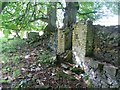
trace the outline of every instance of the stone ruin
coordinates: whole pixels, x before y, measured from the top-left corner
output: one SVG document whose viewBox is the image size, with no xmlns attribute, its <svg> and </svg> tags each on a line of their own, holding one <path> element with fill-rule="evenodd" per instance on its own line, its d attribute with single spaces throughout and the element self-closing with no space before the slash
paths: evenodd
<svg viewBox="0 0 120 90">
<path fill-rule="evenodd" d="M 91 21 L 88 21 L 87 24 L 83 24 L 79 22 L 74 25 L 74 29 L 72 32 L 72 46 L 73 62 L 80 66 L 82 68 L 83 68 L 86 73 L 87 74 L 88 74 L 94 86 L 94 87 L 107 88 L 120 88 L 120 26 L 107 26 L 93 25 Z M 58 38 L 57 53 L 61 53 L 65 52 L 66 42 L 65 35 L 63 30 L 58 30 Z"/>
</svg>

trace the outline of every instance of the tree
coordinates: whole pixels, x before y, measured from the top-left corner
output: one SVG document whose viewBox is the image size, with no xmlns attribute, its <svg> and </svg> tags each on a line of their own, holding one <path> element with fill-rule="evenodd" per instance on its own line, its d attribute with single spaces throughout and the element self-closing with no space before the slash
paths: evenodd
<svg viewBox="0 0 120 90">
<path fill-rule="evenodd" d="M 2 11 L 8 3 L 9 2 L 0 2 L 0 14 Z"/>
<path fill-rule="evenodd" d="M 50 34 L 57 31 L 56 21 L 57 19 L 56 12 L 57 8 L 56 10 L 57 6 L 57 3 L 55 2 L 50 2 L 47 8 L 48 24 L 45 29 L 44 32 L 45 30 L 45 35 L 49 35 L 47 36 L 52 35 Z"/>
<path fill-rule="evenodd" d="M 78 8 L 79 10 L 79 6 L 78 2 L 66 2 L 66 6 L 64 16 L 64 27 L 69 27 L 76 23 L 76 17 Z"/>
<path fill-rule="evenodd" d="M 41 20 L 45 22 L 46 21 L 47 23 L 47 18 L 44 13 L 45 10 L 43 9 L 45 9 L 43 3 L 38 3 L 34 2 L 36 3 L 27 2 L 29 3 L 25 2 L 27 3 L 19 2 L 12 2 L 8 4 L 6 8 L 2 11 L 2 28 L 4 28 L 4 32 L 6 35 L 10 33 L 11 31 L 15 31 L 17 36 L 19 37 L 18 33 L 21 31 L 28 30 L 28 31 L 34 29 L 39 29 L 36 26 L 35 28 L 36 24 L 36 23 L 33 23 L 39 20 Z M 43 16 L 44 14 L 44 18 Z M 36 22 L 38 23 L 40 22 Z"/>
<path fill-rule="evenodd" d="M 116 3 L 100 2 L 102 3 L 96 2 L 66 2 L 66 7 L 64 8 L 61 3 L 61 7 L 58 7 L 58 4 L 60 4 L 60 2 L 57 3 L 53 2 L 17 2 L 2 2 L 2 7 L 0 13 L 1 11 L 2 21 L 2 26 L 4 33 L 8 34 L 12 31 L 15 31 L 18 36 L 20 35 L 18 33 L 21 31 L 28 31 L 34 29 L 39 30 L 44 29 L 44 32 L 48 35 L 50 35 L 57 30 L 56 23 L 56 10 L 58 9 L 62 9 L 65 11 L 64 16 L 64 27 L 71 27 L 78 19 L 81 20 L 95 20 L 101 17 L 103 13 L 101 12 L 100 11 L 103 6 L 105 6 L 109 8 L 112 11 L 117 14 L 118 14 L 117 8 L 118 10 L 118 5 L 117 1 Z"/>
</svg>

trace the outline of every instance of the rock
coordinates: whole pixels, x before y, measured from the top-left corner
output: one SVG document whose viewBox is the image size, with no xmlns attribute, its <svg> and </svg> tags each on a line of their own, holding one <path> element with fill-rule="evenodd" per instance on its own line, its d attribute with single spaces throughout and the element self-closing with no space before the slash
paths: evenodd
<svg viewBox="0 0 120 90">
<path fill-rule="evenodd" d="M 29 34 L 28 32 L 27 38 L 29 39 L 33 39 L 34 37 L 34 39 L 38 37 L 39 37 L 39 32 L 30 32 Z"/>
<path fill-rule="evenodd" d="M 110 86 L 106 83 L 102 81 L 101 80 L 102 88 L 109 88 Z"/>
<path fill-rule="evenodd" d="M 38 42 L 40 38 L 39 33 L 40 32 L 29 32 L 27 35 L 27 41 L 31 43 L 36 42 Z"/>
<path fill-rule="evenodd" d="M 96 61 L 90 60 L 90 64 L 89 62 L 90 67 L 91 67 L 95 69 L 97 69 L 98 65 L 98 63 Z"/>
<path fill-rule="evenodd" d="M 107 76 L 113 79 L 115 79 L 116 72 L 118 68 L 111 65 L 106 65 L 108 66 L 104 66 L 104 71 L 105 71 Z"/>
<path fill-rule="evenodd" d="M 113 80 L 112 82 L 112 86 L 109 87 L 111 88 L 119 88 L 119 86 L 117 82 L 118 81 Z"/>
</svg>

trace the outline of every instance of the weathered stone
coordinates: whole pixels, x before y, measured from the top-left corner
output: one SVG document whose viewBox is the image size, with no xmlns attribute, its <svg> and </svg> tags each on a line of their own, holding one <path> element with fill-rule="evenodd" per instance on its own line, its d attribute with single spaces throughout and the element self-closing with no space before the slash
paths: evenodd
<svg viewBox="0 0 120 90">
<path fill-rule="evenodd" d="M 95 81 L 97 83 L 101 83 L 101 82 L 100 78 L 96 78 Z"/>
<path fill-rule="evenodd" d="M 97 69 L 98 65 L 98 63 L 96 61 L 90 60 L 90 63 L 89 64 L 92 68 Z"/>
<path fill-rule="evenodd" d="M 27 38 L 30 39 L 35 39 L 40 37 L 39 34 L 39 32 L 30 32 L 29 34 L 28 32 Z"/>
<path fill-rule="evenodd" d="M 116 82 L 118 81 L 112 80 L 112 86 L 111 84 L 110 88 L 118 88 L 119 86 L 120 85 Z"/>
<path fill-rule="evenodd" d="M 120 56 L 118 54 L 118 48 L 117 50 L 119 39 L 118 30 L 118 26 L 116 29 L 116 26 L 105 27 L 103 26 L 95 26 L 95 31 L 94 46 L 94 55 L 97 59 L 101 59 L 101 61 L 109 62 L 110 63 L 116 65 L 114 66 L 119 66 L 120 64 L 120 63 L 116 62 L 119 61 L 119 58 L 116 57 Z"/>
<path fill-rule="evenodd" d="M 114 86 L 118 85 L 118 83 L 116 79 L 114 80 L 110 78 L 108 78 L 107 82 L 108 80 L 108 84 L 111 84 L 109 85 L 113 86 L 116 85 Z"/>
<path fill-rule="evenodd" d="M 109 66 L 104 66 L 104 71 L 105 71 L 107 76 L 114 79 L 116 74 L 116 72 L 118 68 L 111 65 L 107 65 Z"/>
<path fill-rule="evenodd" d="M 102 81 L 101 80 L 102 88 L 109 88 L 110 87 L 106 82 Z"/>
<path fill-rule="evenodd" d="M 97 80 L 93 80 L 92 82 L 94 86 L 94 88 L 98 88 L 100 85 L 98 84 L 101 84 L 95 81 Z"/>
<path fill-rule="evenodd" d="M 95 86 L 96 87 L 109 88 L 111 84 L 111 87 L 117 87 L 117 84 L 118 82 L 120 87 L 120 69 L 119 72 L 117 66 L 119 66 L 120 64 L 119 55 L 118 51 L 120 51 L 118 46 L 119 46 L 118 42 L 119 38 L 118 31 L 118 26 L 117 28 L 114 26 L 107 27 L 103 26 L 88 24 L 90 25 L 84 25 L 80 23 L 77 23 L 75 27 L 72 34 L 72 47 L 73 53 L 75 57 L 75 63 L 76 63 L 81 66 L 80 67 L 84 68 L 86 74 L 87 73 L 90 77 L 90 78 Z M 58 47 L 61 52 L 64 52 L 65 48 L 66 48 L 65 45 L 67 46 L 69 37 L 63 36 L 68 39 L 64 39 L 64 41 L 62 37 L 60 40 L 59 38 L 58 43 L 62 43 L 63 44 L 59 44 Z M 61 31 L 61 38 L 63 33 Z M 90 57 L 93 54 L 94 57 Z M 85 57 L 88 56 L 90 56 L 89 57 Z M 63 47 L 64 45 L 64 49 Z M 68 41 L 65 41 L 66 40 Z M 61 47 L 63 48 L 60 48 Z M 107 64 L 108 63 L 110 64 Z"/>
<path fill-rule="evenodd" d="M 101 76 L 101 81 L 105 82 L 106 84 L 107 82 L 107 78 L 104 74 L 102 75 Z"/>
<path fill-rule="evenodd" d="M 96 75 L 93 69 L 92 68 L 89 72 L 91 79 L 93 79 L 97 76 Z"/>
<path fill-rule="evenodd" d="M 65 36 L 63 32 L 63 30 L 58 30 L 58 40 L 57 49 L 57 53 L 61 53 L 65 52 Z"/>
<path fill-rule="evenodd" d="M 87 31 L 86 44 L 86 56 L 90 56 L 89 57 L 93 56 L 93 49 L 94 35 L 94 27 L 92 22 L 90 21 L 88 21 L 87 24 Z"/>
</svg>

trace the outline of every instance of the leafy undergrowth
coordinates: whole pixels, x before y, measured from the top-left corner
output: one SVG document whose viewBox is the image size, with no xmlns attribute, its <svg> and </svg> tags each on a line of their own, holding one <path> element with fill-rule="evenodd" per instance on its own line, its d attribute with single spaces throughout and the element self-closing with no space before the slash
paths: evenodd
<svg viewBox="0 0 120 90">
<path fill-rule="evenodd" d="M 15 39 L 13 40 L 6 40 L 0 41 L 1 44 L 0 49 L 1 47 L 0 54 L 0 58 L 2 65 L 2 80 L 0 80 L 0 83 L 3 83 L 3 87 L 6 88 L 7 86 L 5 85 L 10 85 L 7 87 L 11 87 L 17 90 L 22 88 L 27 88 L 31 89 L 34 88 L 41 89 L 60 88 L 85 88 L 86 86 L 85 84 L 79 75 L 76 74 L 71 72 L 70 70 L 65 70 L 62 68 L 55 65 L 56 58 L 47 50 L 43 47 L 41 46 L 35 47 L 37 48 L 32 47 L 25 42 L 24 40 Z"/>
</svg>

